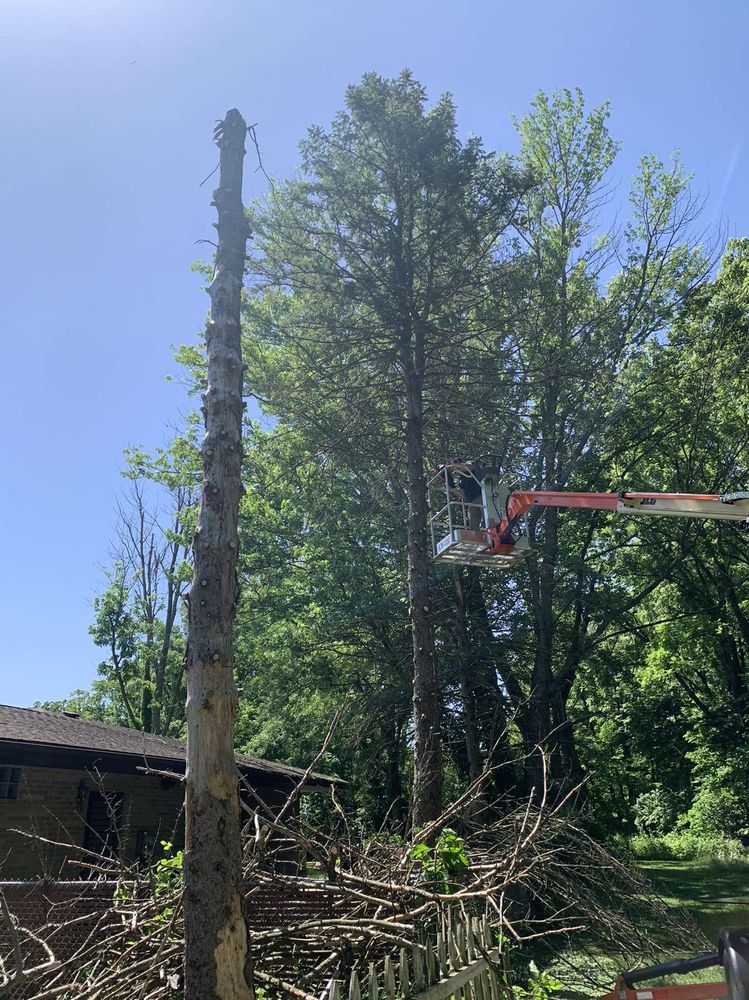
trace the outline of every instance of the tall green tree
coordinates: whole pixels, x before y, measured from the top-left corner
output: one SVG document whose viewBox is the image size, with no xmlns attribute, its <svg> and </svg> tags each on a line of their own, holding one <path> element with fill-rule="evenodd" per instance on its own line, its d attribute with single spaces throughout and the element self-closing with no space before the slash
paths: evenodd
<svg viewBox="0 0 749 1000">
<path fill-rule="evenodd" d="M 523 182 L 507 162 L 485 151 L 478 139 L 459 140 L 452 101 L 445 96 L 428 110 L 424 89 L 407 72 L 390 81 L 371 73 L 346 93 L 346 107 L 327 130 L 313 127 L 302 145 L 302 179 L 276 186 L 255 219 L 257 253 L 252 265 L 258 288 L 252 329 L 258 331 L 251 370 L 266 373 L 251 385 L 277 417 L 315 431 L 321 449 L 334 452 L 360 473 L 367 470 L 378 488 L 404 492 L 407 511 L 406 542 L 413 670 L 414 767 L 412 809 L 416 827 L 435 817 L 440 811 L 443 773 L 438 675 L 432 619 L 431 570 L 427 545 L 426 448 L 437 415 L 444 410 L 445 358 L 476 335 L 480 317 L 501 276 L 497 252 L 514 215 Z M 452 409 L 470 405 L 464 387 Z"/>
<path fill-rule="evenodd" d="M 182 730 L 184 693 L 183 674 L 184 638 L 182 599 L 190 576 L 189 539 L 194 517 L 196 481 L 195 451 L 190 429 L 152 457 L 137 449 L 128 450 L 125 476 L 130 484 L 117 505 L 111 567 L 107 572 L 107 587 L 94 601 L 94 621 L 89 630 L 96 645 L 106 650 L 107 656 L 99 665 L 99 689 L 112 720 L 149 732 L 167 734 Z"/>
<path fill-rule="evenodd" d="M 646 573 L 662 574 L 664 540 L 678 538 L 680 558 L 669 569 L 669 582 L 636 608 L 628 623 L 628 664 L 622 677 L 586 676 L 583 685 L 586 699 L 619 697 L 638 763 L 630 781 L 636 796 L 663 787 L 678 791 L 689 822 L 719 832 L 732 831 L 749 820 L 741 801 L 746 778 L 749 633 L 749 566 L 746 536 L 732 525 L 697 521 L 683 530 L 680 524 L 638 524 L 637 537 L 617 552 L 614 569 L 619 580 L 631 590 Z M 695 291 L 665 340 L 651 343 L 650 350 L 632 365 L 626 381 L 632 403 L 628 421 L 629 437 L 612 464 L 619 476 L 635 474 L 649 488 L 722 494 L 745 490 L 749 476 L 749 405 L 745 378 L 749 316 L 749 243 L 744 240 L 729 243 L 716 278 Z M 610 662 L 620 660 L 615 644 L 607 647 Z M 638 694 L 634 701 L 626 689 L 625 676 Z"/>
<path fill-rule="evenodd" d="M 538 182 L 528 193 L 515 228 L 526 251 L 516 270 L 515 309 L 511 333 L 527 403 L 517 415 L 518 437 L 517 468 L 526 484 L 545 489 L 612 489 L 621 484 L 612 482 L 605 462 L 621 434 L 622 376 L 655 335 L 664 332 L 708 267 L 692 229 L 698 209 L 678 161 L 666 168 L 653 157 L 644 157 L 632 187 L 630 219 L 618 227 L 605 227 L 600 215 L 610 196 L 611 172 L 618 146 L 607 131 L 608 106 L 587 111 L 581 92 L 561 91 L 551 95 L 539 94 L 517 125 L 521 143 L 520 160 Z M 513 636 L 514 643 L 524 642 L 530 653 L 511 656 L 521 675 L 506 678 L 508 689 L 521 685 L 524 697 L 519 719 L 529 750 L 536 744 L 548 744 L 555 779 L 562 784 L 582 777 L 566 707 L 581 659 L 658 581 L 644 580 L 638 593 L 618 593 L 615 585 L 600 593 L 606 577 L 596 542 L 597 519 L 588 513 L 580 518 L 538 508 L 528 516 L 528 532 L 539 559 L 529 559 L 519 578 L 526 622 Z M 531 752 L 528 757 L 528 780 L 538 791 L 542 780 L 542 757 Z"/>
</svg>

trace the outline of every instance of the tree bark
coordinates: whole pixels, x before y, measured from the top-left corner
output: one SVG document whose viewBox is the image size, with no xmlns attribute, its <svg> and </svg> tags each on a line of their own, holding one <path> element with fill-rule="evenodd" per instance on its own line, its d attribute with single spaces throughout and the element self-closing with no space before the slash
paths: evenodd
<svg viewBox="0 0 749 1000">
<path fill-rule="evenodd" d="M 406 413 L 405 439 L 406 443 L 408 506 L 407 546 L 409 599 L 413 650 L 414 770 L 412 800 L 412 822 L 415 830 L 438 817 L 441 810 L 443 782 L 438 681 L 435 650 L 431 619 L 430 571 L 426 538 L 427 506 L 423 451 L 423 384 L 424 358 L 423 335 L 417 330 L 403 353 L 405 377 Z"/>
<path fill-rule="evenodd" d="M 212 199 L 218 213 L 218 244 L 215 275 L 209 289 L 211 308 L 206 330 L 207 388 L 204 399 L 205 434 L 202 444 L 203 481 L 199 519 L 193 542 L 194 568 L 189 601 L 188 636 L 186 655 L 187 699 L 186 845 L 184 866 L 185 1000 L 248 1000 L 254 995 L 248 979 L 248 938 L 242 903 L 240 821 L 237 772 L 233 742 L 234 719 L 237 699 L 232 638 L 237 598 L 238 513 L 241 491 L 242 427 L 243 412 L 240 307 L 248 229 L 242 202 L 242 177 L 246 124 L 238 111 L 231 109 L 217 129 L 216 140 L 220 150 L 220 181 Z"/>
<path fill-rule="evenodd" d="M 407 798 L 404 793 L 401 777 L 401 744 L 403 728 L 401 718 L 394 712 L 384 728 L 385 742 L 384 774 L 385 802 L 387 809 L 386 819 L 388 829 L 403 833 L 407 819 L 406 810 Z"/>
<path fill-rule="evenodd" d="M 556 510 L 550 509 L 546 513 L 542 560 L 535 585 L 534 631 L 535 649 L 529 696 L 524 710 L 521 714 L 520 722 L 525 744 L 525 774 L 526 792 L 539 801 L 543 791 L 545 762 L 541 747 L 548 750 L 547 743 L 552 728 L 551 707 L 552 662 L 555 627 L 553 604 L 558 519 Z"/>
<path fill-rule="evenodd" d="M 479 727 L 475 697 L 475 683 L 471 661 L 471 645 L 467 625 L 466 602 L 462 567 L 456 566 L 453 570 L 453 578 L 455 597 L 455 614 L 454 631 L 458 663 L 460 692 L 463 720 L 465 745 L 469 780 L 474 781 L 483 773 L 484 763 L 480 747 Z"/>
<path fill-rule="evenodd" d="M 570 678 L 552 698 L 553 743 L 552 750 L 555 766 L 554 776 L 556 780 L 558 794 L 564 795 L 575 788 L 579 789 L 575 798 L 576 804 L 580 805 L 586 800 L 586 789 L 584 784 L 586 776 L 578 754 L 575 730 L 572 720 L 567 716 L 567 705 L 574 678 Z"/>
<path fill-rule="evenodd" d="M 469 633 L 471 640 L 471 651 L 478 669 L 474 668 L 478 675 L 473 694 L 478 713 L 478 722 L 489 757 L 488 763 L 495 769 L 491 784 L 493 798 L 500 798 L 516 790 L 517 783 L 514 763 L 516 754 L 511 746 L 508 726 L 510 717 L 524 701 L 523 690 L 509 662 L 499 655 L 478 568 L 472 567 L 464 571 L 464 594 L 469 622 Z"/>
</svg>

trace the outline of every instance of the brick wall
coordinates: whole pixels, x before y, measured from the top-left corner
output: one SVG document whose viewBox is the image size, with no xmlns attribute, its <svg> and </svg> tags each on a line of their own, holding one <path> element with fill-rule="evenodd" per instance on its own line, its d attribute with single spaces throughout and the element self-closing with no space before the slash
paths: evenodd
<svg viewBox="0 0 749 1000">
<path fill-rule="evenodd" d="M 115 882 L 60 881 L 50 882 L 0 881 L 0 890 L 5 896 L 11 911 L 25 927 L 35 931 L 48 924 L 60 924 L 60 930 L 56 932 L 55 939 L 61 950 L 60 958 L 67 957 L 89 931 L 84 922 L 78 927 L 70 922 L 72 918 L 101 912 L 111 904 L 117 886 Z M 249 886 L 246 897 L 248 925 L 255 930 L 291 926 L 306 920 L 332 916 L 341 897 L 334 888 L 323 884 L 319 887 L 301 886 L 285 881 L 281 884 L 270 881 Z"/>
<path fill-rule="evenodd" d="M 83 846 L 88 791 L 98 788 L 99 778 L 84 770 L 23 766 L 17 800 L 0 800 L 0 879 L 69 878 L 78 876 L 77 864 L 66 863 L 70 853 L 44 840 Z M 180 821 L 183 793 L 181 784 L 150 775 L 107 774 L 101 777 L 105 791 L 123 793 L 121 840 L 121 857 L 128 862 L 136 859 L 138 832 L 147 829 L 157 840 L 172 839 L 177 827 L 176 841 L 181 841 Z M 14 828 L 45 839 L 37 840 L 14 833 Z"/>
</svg>

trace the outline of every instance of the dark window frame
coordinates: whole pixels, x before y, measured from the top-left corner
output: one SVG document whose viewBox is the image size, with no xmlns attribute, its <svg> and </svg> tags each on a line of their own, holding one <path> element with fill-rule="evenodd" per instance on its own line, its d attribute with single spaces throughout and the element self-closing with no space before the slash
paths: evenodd
<svg viewBox="0 0 749 1000">
<path fill-rule="evenodd" d="M 17 800 L 21 777 L 21 768 L 16 766 L 8 765 L 0 765 L 0 801 L 10 801 Z"/>
</svg>

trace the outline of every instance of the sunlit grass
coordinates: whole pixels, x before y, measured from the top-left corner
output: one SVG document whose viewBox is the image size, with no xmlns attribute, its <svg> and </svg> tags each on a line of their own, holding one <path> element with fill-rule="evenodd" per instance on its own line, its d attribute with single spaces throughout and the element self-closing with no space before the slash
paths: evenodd
<svg viewBox="0 0 749 1000">
<path fill-rule="evenodd" d="M 711 941 L 717 941 L 717 933 L 722 926 L 749 925 L 749 862 L 671 861 L 640 862 L 641 869 L 646 873 L 666 902 L 673 906 L 681 905 L 688 911 Z"/>
<path fill-rule="evenodd" d="M 653 882 L 654 887 L 668 905 L 685 909 L 710 941 L 716 943 L 719 930 L 722 926 L 749 925 L 749 861 L 720 862 L 706 861 L 642 861 L 639 866 Z M 624 971 L 620 959 L 595 948 L 581 950 L 567 950 L 546 963 L 549 972 L 567 986 L 562 996 L 575 1000 L 594 1000 L 613 987 L 617 975 Z M 667 980 L 654 981 L 651 985 L 662 985 L 668 982 L 709 982 L 720 978 L 720 970 L 709 968 L 687 977 L 671 977 Z M 707 951 L 704 939 L 695 942 L 694 955 Z M 665 952 L 662 956 L 663 961 L 682 955 Z M 604 989 L 599 984 L 603 982 L 607 984 Z"/>
</svg>

